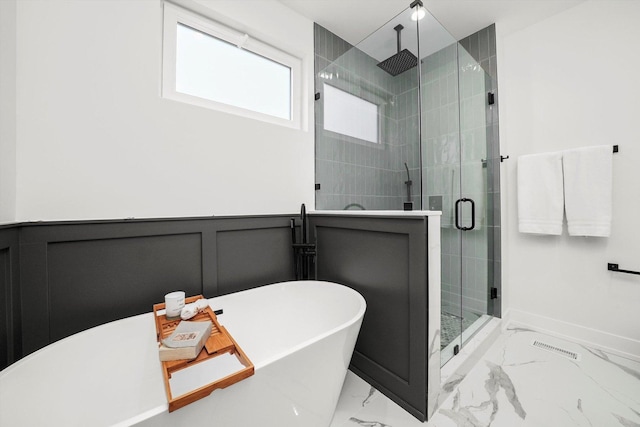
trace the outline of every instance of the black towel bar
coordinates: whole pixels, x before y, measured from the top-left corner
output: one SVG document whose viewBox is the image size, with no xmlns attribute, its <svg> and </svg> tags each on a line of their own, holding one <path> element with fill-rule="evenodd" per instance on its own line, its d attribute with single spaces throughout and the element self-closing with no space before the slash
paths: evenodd
<svg viewBox="0 0 640 427">
<path fill-rule="evenodd" d="M 608 263 L 608 265 L 607 270 L 617 272 L 631 274 L 640 275 L 640 272 L 636 271 L 627 270 L 619 269 L 619 265 L 614 263 Z"/>
</svg>

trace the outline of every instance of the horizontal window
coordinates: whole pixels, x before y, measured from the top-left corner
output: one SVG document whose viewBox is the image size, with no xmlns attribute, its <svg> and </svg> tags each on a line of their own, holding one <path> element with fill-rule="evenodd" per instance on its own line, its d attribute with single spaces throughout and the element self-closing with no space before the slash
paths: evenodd
<svg viewBox="0 0 640 427">
<path fill-rule="evenodd" d="M 243 116 L 293 127 L 300 128 L 301 105 L 300 98 L 301 61 L 294 57 L 258 40 L 171 4 L 165 3 L 164 51 L 163 56 L 163 96 L 169 98 Z"/>
</svg>

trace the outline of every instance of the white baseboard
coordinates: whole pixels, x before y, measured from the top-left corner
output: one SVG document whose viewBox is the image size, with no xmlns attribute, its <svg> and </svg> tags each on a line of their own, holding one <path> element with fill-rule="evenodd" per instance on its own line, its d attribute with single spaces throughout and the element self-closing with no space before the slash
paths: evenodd
<svg viewBox="0 0 640 427">
<path fill-rule="evenodd" d="M 519 310 L 515 309 L 508 309 L 503 318 L 503 330 L 512 327 L 522 327 L 530 329 L 590 347 L 599 349 L 631 360 L 640 361 L 640 341 L 567 322 Z"/>
</svg>

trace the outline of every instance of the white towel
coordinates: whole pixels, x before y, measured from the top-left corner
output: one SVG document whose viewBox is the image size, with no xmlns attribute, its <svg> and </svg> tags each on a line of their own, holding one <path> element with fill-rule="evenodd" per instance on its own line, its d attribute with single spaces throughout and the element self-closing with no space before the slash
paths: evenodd
<svg viewBox="0 0 640 427">
<path fill-rule="evenodd" d="M 547 153 L 519 156 L 518 161 L 517 178 L 519 231 L 523 233 L 531 233 L 557 235 L 562 233 L 563 212 L 564 204 L 563 189 L 562 152 Z"/>
<path fill-rule="evenodd" d="M 613 150 L 611 145 L 605 145 L 568 150 L 563 153 L 565 204 L 569 236 L 591 236 L 606 237 L 610 236 L 612 213 L 612 164 Z"/>
</svg>

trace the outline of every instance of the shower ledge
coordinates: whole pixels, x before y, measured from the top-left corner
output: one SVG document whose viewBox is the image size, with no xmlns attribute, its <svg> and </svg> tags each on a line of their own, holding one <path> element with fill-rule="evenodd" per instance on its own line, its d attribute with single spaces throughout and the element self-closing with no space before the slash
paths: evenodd
<svg viewBox="0 0 640 427">
<path fill-rule="evenodd" d="M 436 216 L 441 216 L 441 211 L 421 210 L 404 211 L 402 210 L 316 210 L 308 212 L 311 215 L 324 215 L 357 216 L 372 216 L 395 217 L 413 217 Z"/>
</svg>

